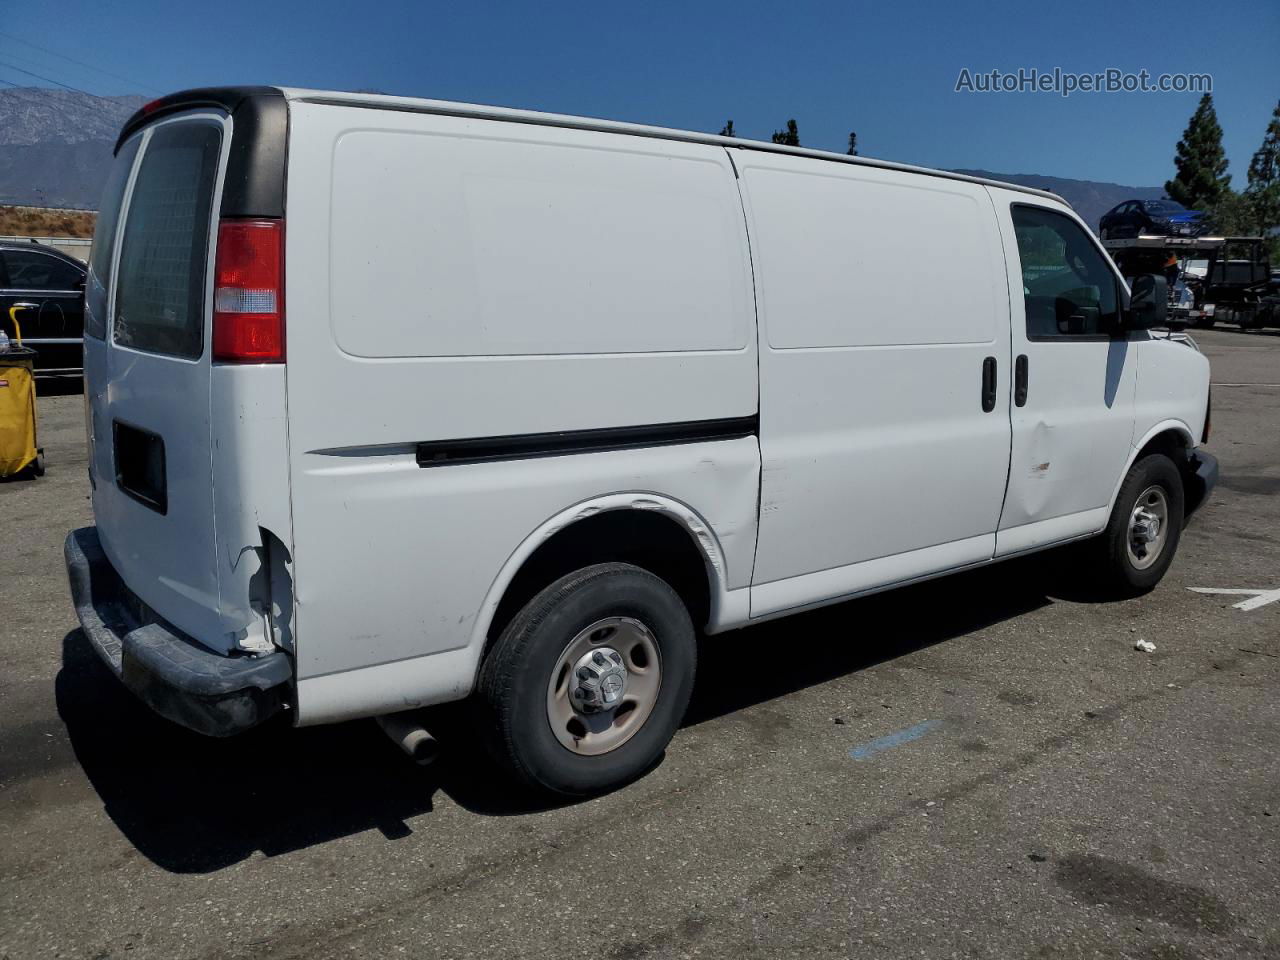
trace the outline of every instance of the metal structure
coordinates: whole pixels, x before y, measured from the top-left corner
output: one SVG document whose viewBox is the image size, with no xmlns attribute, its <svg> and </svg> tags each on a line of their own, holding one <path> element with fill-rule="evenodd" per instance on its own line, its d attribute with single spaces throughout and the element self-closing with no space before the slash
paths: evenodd
<svg viewBox="0 0 1280 960">
<path fill-rule="evenodd" d="M 1280 323 L 1280 311 L 1267 292 L 1271 273 L 1264 237 L 1216 236 L 1191 237 L 1143 235 L 1135 238 L 1101 240 L 1126 278 L 1148 273 L 1173 272 L 1168 265 L 1171 258 L 1176 262 L 1176 276 L 1171 277 L 1169 315 L 1172 325 L 1212 326 L 1218 320 L 1237 323 L 1244 329 Z M 1204 261 L 1203 273 L 1191 266 L 1198 261 Z M 1177 289 L 1174 280 L 1179 281 L 1182 289 Z"/>
</svg>

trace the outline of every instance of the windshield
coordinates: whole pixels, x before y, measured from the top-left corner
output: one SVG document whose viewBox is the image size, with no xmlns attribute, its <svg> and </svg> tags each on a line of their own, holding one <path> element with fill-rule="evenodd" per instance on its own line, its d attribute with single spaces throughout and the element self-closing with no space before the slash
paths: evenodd
<svg viewBox="0 0 1280 960">
<path fill-rule="evenodd" d="M 1186 208 L 1174 201 L 1166 199 L 1154 201 L 1148 201 L 1144 204 L 1149 214 L 1170 214 L 1188 212 Z"/>
</svg>

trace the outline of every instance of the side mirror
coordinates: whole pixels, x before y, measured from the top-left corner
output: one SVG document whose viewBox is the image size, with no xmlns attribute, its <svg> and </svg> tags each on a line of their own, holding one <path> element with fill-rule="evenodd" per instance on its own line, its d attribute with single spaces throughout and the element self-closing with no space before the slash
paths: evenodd
<svg viewBox="0 0 1280 960">
<path fill-rule="evenodd" d="M 1125 329 L 1144 330 L 1165 325 L 1167 312 L 1167 280 L 1164 276 L 1156 274 L 1143 274 L 1134 278 L 1132 285 L 1129 305 L 1124 324 Z"/>
</svg>

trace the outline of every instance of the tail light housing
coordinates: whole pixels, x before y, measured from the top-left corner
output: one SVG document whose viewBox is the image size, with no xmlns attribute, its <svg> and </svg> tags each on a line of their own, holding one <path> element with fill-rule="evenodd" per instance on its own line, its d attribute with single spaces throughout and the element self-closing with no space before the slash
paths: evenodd
<svg viewBox="0 0 1280 960">
<path fill-rule="evenodd" d="M 212 343 L 213 360 L 225 363 L 282 363 L 285 359 L 283 296 L 283 221 L 266 219 L 224 219 L 219 224 L 215 262 L 214 301 Z"/>
</svg>

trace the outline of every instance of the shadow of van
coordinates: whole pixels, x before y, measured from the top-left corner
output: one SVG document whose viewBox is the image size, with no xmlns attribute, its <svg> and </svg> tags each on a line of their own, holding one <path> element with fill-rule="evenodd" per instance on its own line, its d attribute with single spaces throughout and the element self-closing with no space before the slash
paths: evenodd
<svg viewBox="0 0 1280 960">
<path fill-rule="evenodd" d="M 225 868 L 259 851 L 270 857 L 375 828 L 392 840 L 411 834 L 407 821 L 432 811 L 437 790 L 470 811 L 484 815 L 526 813 L 549 807 L 501 783 L 480 750 L 447 749 L 466 722 L 460 706 L 440 708 L 427 721 L 446 743 L 445 755 L 430 768 L 416 767 L 368 720 L 318 728 L 292 729 L 286 719 L 227 740 L 205 738 L 163 720 L 128 693 L 98 659 L 78 629 L 64 638 L 63 665 L 56 680 L 56 702 L 78 761 L 100 797 L 108 815 L 139 852 L 167 871 L 200 874 Z M 726 650 L 715 673 L 699 679 L 685 723 L 693 726 L 1047 606 L 1042 558 L 1028 558 L 822 609 L 703 640 L 704 650 Z M 823 645 L 821 656 L 782 656 L 779 651 L 795 649 L 798 636 Z"/>
</svg>

